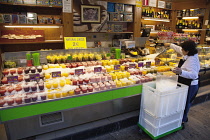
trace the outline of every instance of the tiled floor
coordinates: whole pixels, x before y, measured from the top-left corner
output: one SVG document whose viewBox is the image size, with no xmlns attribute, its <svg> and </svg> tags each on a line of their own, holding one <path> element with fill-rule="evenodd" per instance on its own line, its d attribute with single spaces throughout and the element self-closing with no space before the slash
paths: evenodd
<svg viewBox="0 0 210 140">
<path fill-rule="evenodd" d="M 209 140 L 210 138 L 210 101 L 207 101 L 207 102 L 200 104 L 197 105 L 192 107 L 189 113 L 189 120 L 187 124 L 186 123 L 186 127 L 184 130 L 180 130 L 172 134 L 166 136 L 160 139 L 161 140 Z M 93 138 L 87 139 L 90 140 L 151 140 L 151 138 L 146 134 L 141 132 L 137 125 L 136 125 L 129 127 L 115 132 L 100 136 Z"/>
</svg>

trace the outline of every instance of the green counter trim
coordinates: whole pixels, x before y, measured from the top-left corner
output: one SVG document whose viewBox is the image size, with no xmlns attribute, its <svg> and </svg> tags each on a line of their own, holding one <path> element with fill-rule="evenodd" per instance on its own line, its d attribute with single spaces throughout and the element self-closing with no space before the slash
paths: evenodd
<svg viewBox="0 0 210 140">
<path fill-rule="evenodd" d="M 103 92 L 89 94 L 81 96 L 77 96 L 69 98 L 62 98 L 58 100 L 42 102 L 34 104 L 31 104 L 23 106 L 16 106 L 13 108 L 4 109 L 0 110 L 0 122 L 10 121 L 11 120 L 18 119 L 31 116 L 43 114 L 57 111 L 69 109 L 73 108 L 87 105 L 102 102 L 120 98 L 134 95 L 142 93 L 142 85 L 136 85 L 138 86 L 125 87 L 113 90 L 111 90 Z"/>
<path fill-rule="evenodd" d="M 182 129 L 182 126 L 177 128 L 165 133 L 155 137 L 142 126 L 138 123 L 137 125 L 147 134 L 154 140 L 156 140 L 163 137 L 175 132 Z"/>
</svg>

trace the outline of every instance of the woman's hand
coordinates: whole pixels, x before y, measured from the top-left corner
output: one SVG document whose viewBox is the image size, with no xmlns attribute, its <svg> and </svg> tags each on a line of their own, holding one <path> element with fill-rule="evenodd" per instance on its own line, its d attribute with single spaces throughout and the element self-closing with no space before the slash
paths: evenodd
<svg viewBox="0 0 210 140">
<path fill-rule="evenodd" d="M 172 44 L 170 43 L 164 43 L 165 48 L 166 47 L 168 47 Z"/>
<path fill-rule="evenodd" d="M 172 72 L 174 72 L 176 74 L 181 75 L 182 73 L 182 69 L 177 67 L 173 69 Z"/>
</svg>

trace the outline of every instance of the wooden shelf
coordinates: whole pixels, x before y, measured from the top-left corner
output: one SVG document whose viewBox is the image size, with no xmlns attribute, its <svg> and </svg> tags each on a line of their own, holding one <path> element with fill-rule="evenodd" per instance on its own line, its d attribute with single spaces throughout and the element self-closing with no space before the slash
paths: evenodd
<svg viewBox="0 0 210 140">
<path fill-rule="evenodd" d="M 106 21 L 108 22 L 121 23 L 130 23 L 134 21 Z"/>
<path fill-rule="evenodd" d="M 142 7 L 148 7 L 160 9 L 167 10 L 171 10 L 173 9 L 163 8 L 154 7 L 146 5 L 142 5 Z"/>
<path fill-rule="evenodd" d="M 8 3 L 0 2 L 0 4 L 9 5 L 19 6 L 23 6 L 36 7 L 42 7 L 55 8 L 62 8 L 62 6 L 57 6 L 43 5 L 39 5 L 25 4 L 18 4 Z"/>
<path fill-rule="evenodd" d="M 146 17 L 142 17 L 143 20 L 144 18 L 144 21 L 151 21 L 164 22 L 170 22 L 172 20 L 170 19 L 164 19 L 158 18 Z M 145 19 L 146 19 L 147 20 L 145 20 Z"/>
<path fill-rule="evenodd" d="M 0 26 L 37 26 L 37 27 L 42 26 L 63 26 L 63 24 L 19 24 L 5 23 L 0 23 Z M 11 27 L 11 28 L 12 28 L 13 27 Z"/>
<path fill-rule="evenodd" d="M 63 43 L 63 40 L 44 40 L 46 41 L 34 42 L 2 42 L 0 43 L 1 45 L 14 44 L 39 44 L 52 43 Z"/>
<path fill-rule="evenodd" d="M 117 33 L 121 34 L 126 33 L 131 33 L 132 34 L 134 32 L 73 32 L 76 33 L 106 33 L 113 34 Z"/>
<path fill-rule="evenodd" d="M 107 13 L 113 13 L 126 14 L 134 14 L 131 12 L 108 12 L 107 10 Z"/>
</svg>

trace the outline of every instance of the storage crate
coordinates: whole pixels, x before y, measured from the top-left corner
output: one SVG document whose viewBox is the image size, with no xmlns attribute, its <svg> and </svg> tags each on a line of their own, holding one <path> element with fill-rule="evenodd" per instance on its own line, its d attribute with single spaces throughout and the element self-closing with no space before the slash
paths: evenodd
<svg viewBox="0 0 210 140">
<path fill-rule="evenodd" d="M 175 122 L 173 121 L 178 120 L 182 121 L 184 111 L 179 112 L 165 117 L 159 118 L 156 117 L 152 115 L 148 112 L 142 108 L 140 110 L 139 120 L 139 124 L 141 124 L 141 121 L 144 121 L 144 119 L 148 121 L 150 123 L 155 127 L 159 127 L 158 128 L 170 123 Z"/>
<path fill-rule="evenodd" d="M 156 89 L 156 82 L 154 81 L 152 82 L 148 82 L 143 84 L 143 89 L 141 103 L 141 108 L 145 109 L 148 112 L 152 115 L 156 117 L 163 117 L 171 115 L 179 112 L 184 111 L 185 107 L 188 89 L 188 86 L 182 84 L 178 84 L 177 88 L 175 90 L 171 90 L 166 92 L 161 92 L 157 90 Z"/>
<path fill-rule="evenodd" d="M 172 122 L 160 127 L 156 127 L 154 126 L 149 122 L 145 119 L 141 119 L 143 120 L 140 122 L 140 125 L 146 129 L 149 133 L 153 135 L 153 137 L 156 137 L 168 132 L 178 128 L 181 127 L 181 120 L 176 120 Z"/>
</svg>

